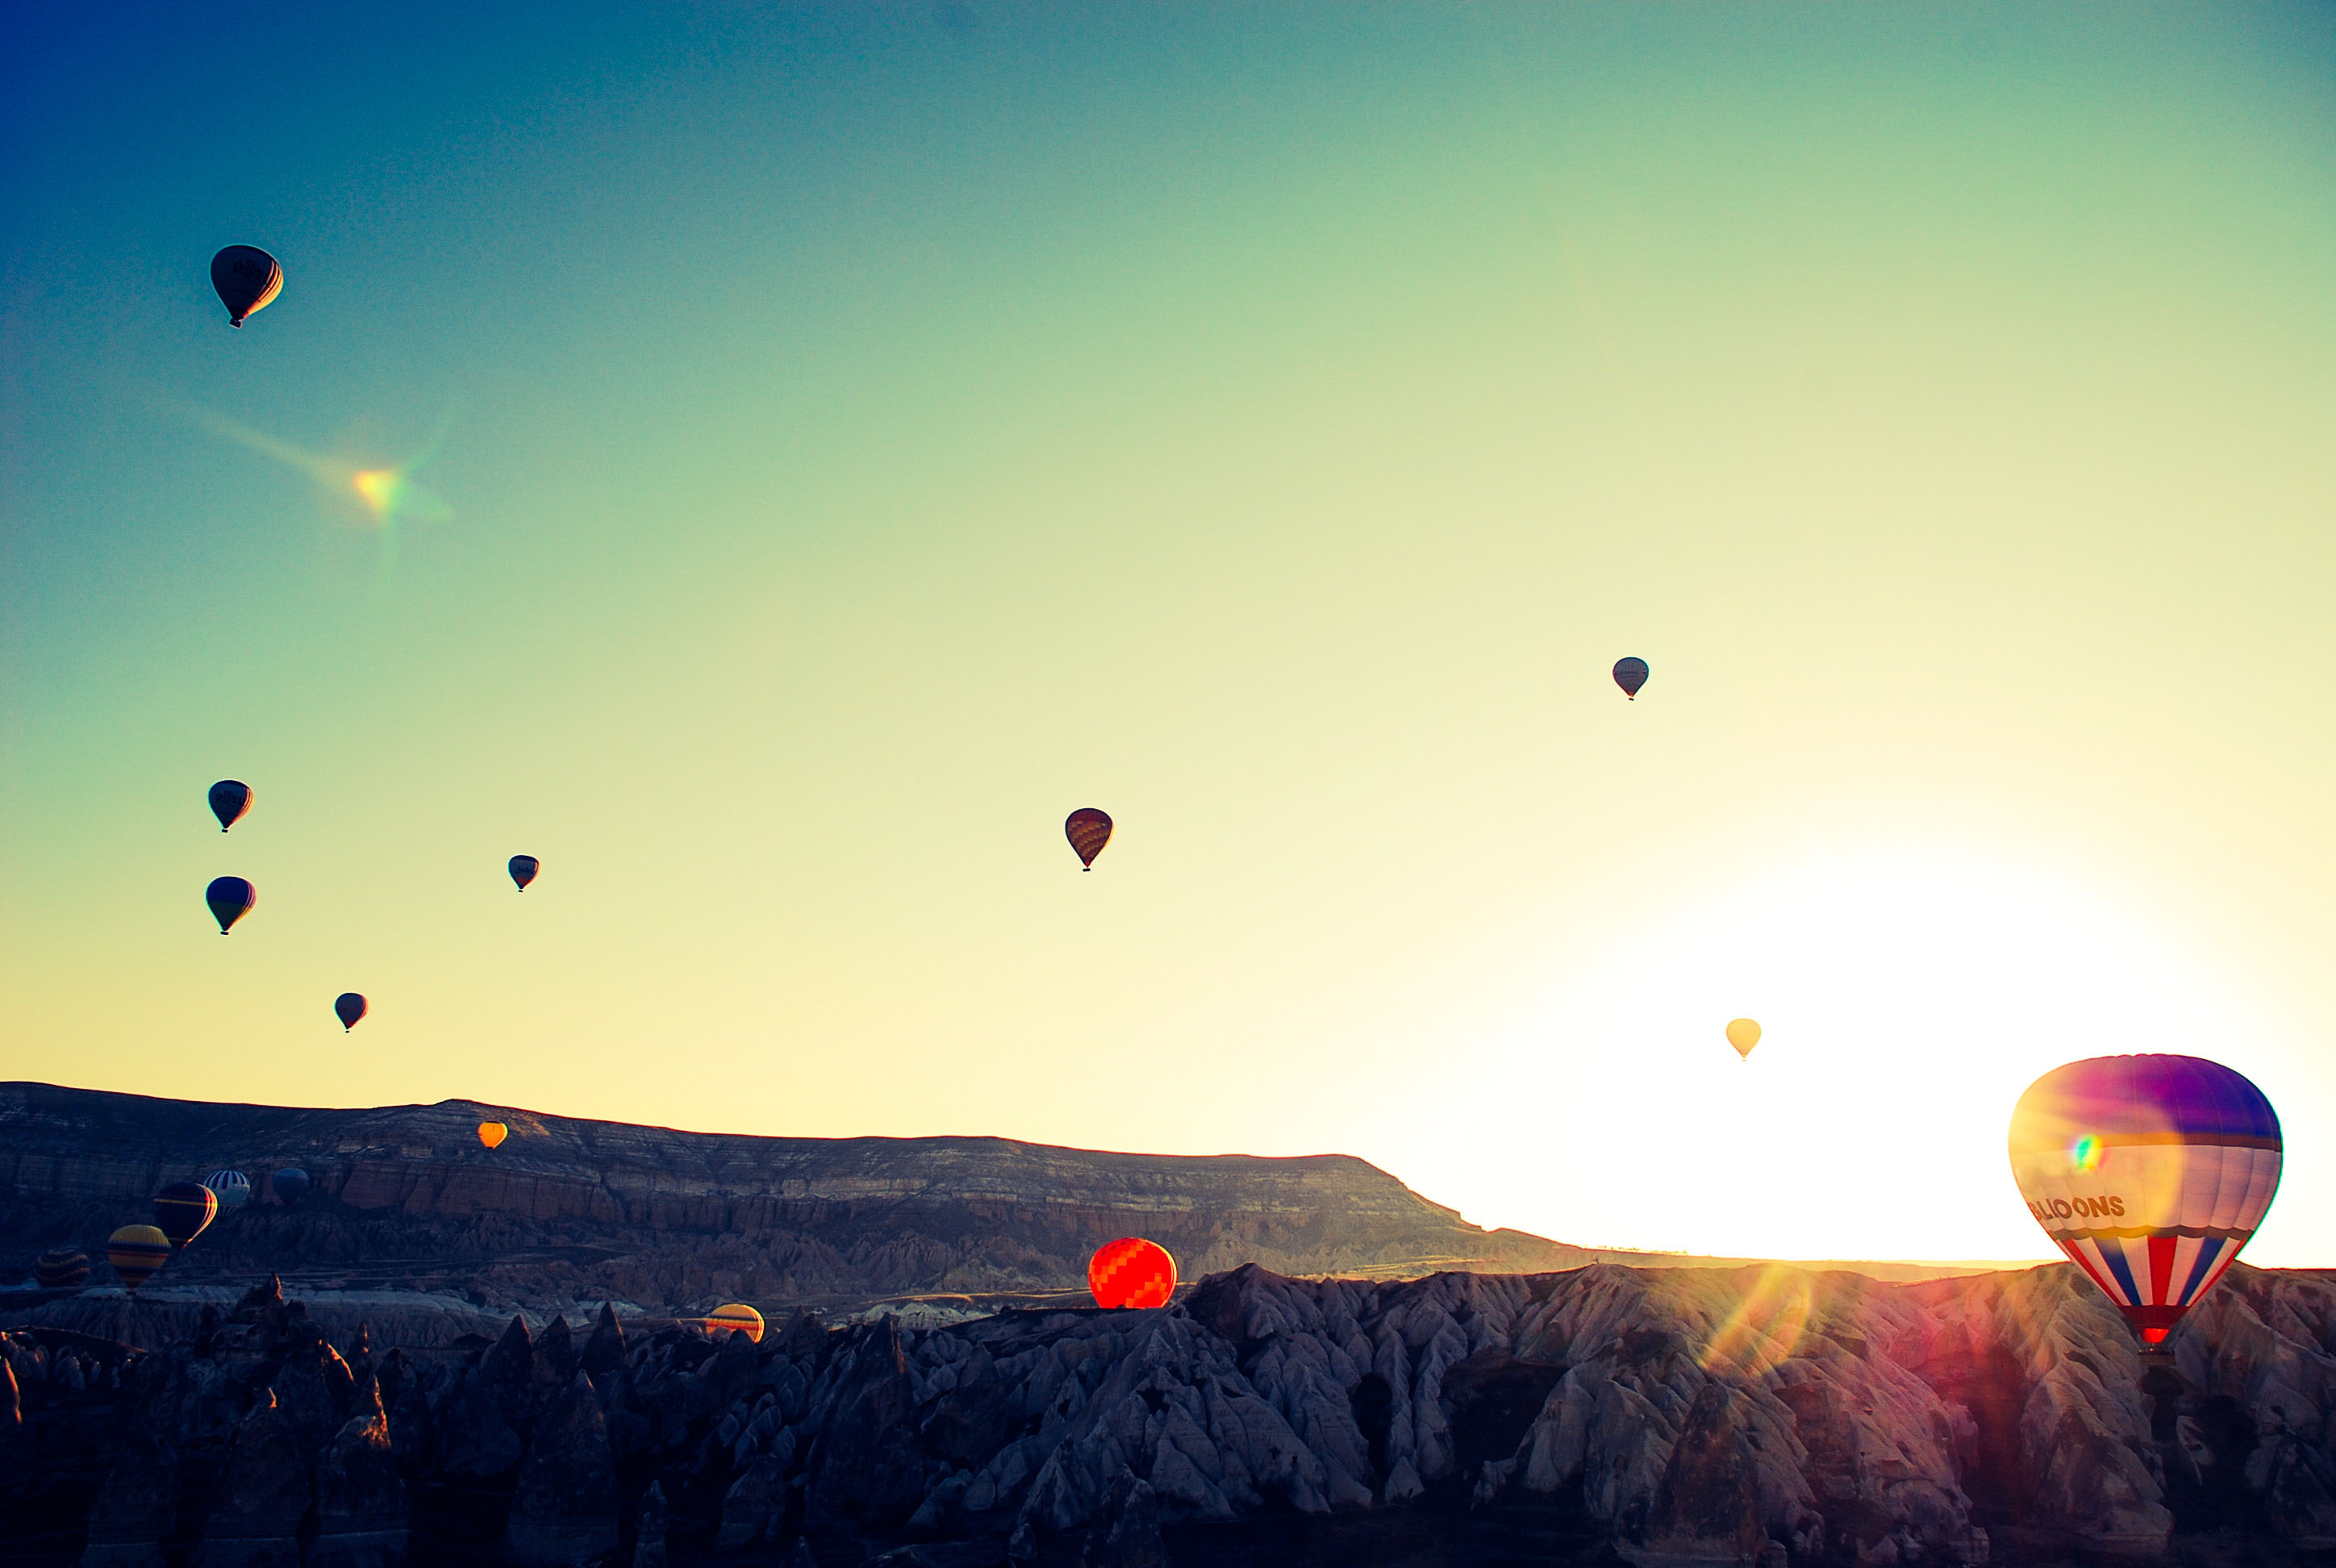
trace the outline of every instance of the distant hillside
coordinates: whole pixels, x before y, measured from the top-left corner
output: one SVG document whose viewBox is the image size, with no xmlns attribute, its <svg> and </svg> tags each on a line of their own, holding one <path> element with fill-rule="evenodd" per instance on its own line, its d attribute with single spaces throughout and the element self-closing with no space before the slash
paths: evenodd
<svg viewBox="0 0 2336 1568">
<path fill-rule="evenodd" d="M 351 1110 L 318 1110 L 170 1100 L 27 1083 L 0 1084 L 0 1290 L 25 1277 L 37 1250 L 71 1242 L 98 1258 L 112 1227 L 148 1219 L 147 1197 L 159 1183 L 233 1167 L 251 1176 L 253 1203 L 222 1216 L 155 1284 L 226 1285 L 276 1272 L 305 1290 L 424 1289 L 494 1306 L 549 1310 L 611 1298 L 651 1311 L 699 1310 L 717 1300 L 836 1307 L 921 1294 L 1030 1298 L 1080 1288 L 1091 1250 L 1118 1234 L 1143 1233 L 1169 1247 L 1189 1279 L 1252 1261 L 1284 1274 L 1408 1278 L 1443 1270 L 1545 1272 L 1600 1261 L 1662 1266 L 1713 1260 L 1584 1249 L 1513 1231 L 1485 1232 L 1354 1156 L 1177 1156 L 1086 1151 L 981 1137 L 812 1139 L 700 1134 L 551 1115 L 463 1101 Z M 288 1164 L 309 1172 L 314 1190 L 287 1208 L 268 1189 L 268 1174 Z M 1953 1266 L 1861 1266 L 1898 1280 L 1961 1271 Z M 481 1120 L 506 1122 L 511 1137 L 491 1153 L 474 1136 Z"/>
</svg>

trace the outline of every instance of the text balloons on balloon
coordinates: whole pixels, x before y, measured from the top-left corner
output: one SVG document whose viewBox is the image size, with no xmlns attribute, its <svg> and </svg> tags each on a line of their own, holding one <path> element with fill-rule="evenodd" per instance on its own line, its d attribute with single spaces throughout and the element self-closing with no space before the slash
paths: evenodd
<svg viewBox="0 0 2336 1568">
<path fill-rule="evenodd" d="M 1090 1290 L 1098 1306 L 1108 1309 L 1149 1309 L 1167 1306 L 1178 1281 L 1174 1258 L 1157 1243 L 1143 1238 L 1123 1237 L 1106 1243 L 1093 1254 L 1088 1271 Z"/>
<path fill-rule="evenodd" d="M 1644 659 L 1634 657 L 1625 657 L 1614 664 L 1611 677 L 1629 699 L 1633 700 L 1649 678 L 1650 667 Z"/>
<path fill-rule="evenodd" d="M 2257 1086 L 2234 1070 L 2204 1058 L 2167 1054 L 2094 1057 L 2064 1065 L 2032 1083 L 2015 1106 L 2007 1143 L 2012 1174 L 2030 1213 L 2049 1237 L 2110 1300 L 2147 1348 L 2161 1345 L 2185 1314 L 2216 1283 L 2259 1226 L 2278 1189 L 2284 1145 L 2277 1114 Z"/>
<path fill-rule="evenodd" d="M 1066 821 L 1065 831 L 1071 846 L 1082 862 L 1082 871 L 1090 871 L 1095 861 L 1107 844 L 1113 831 L 1113 821 L 1107 813 L 1096 808 L 1089 807 L 1074 811 Z"/>
<path fill-rule="evenodd" d="M 254 796 L 251 787 L 238 780 L 227 779 L 216 782 L 208 791 L 208 802 L 224 833 L 248 811 Z"/>
<path fill-rule="evenodd" d="M 229 245 L 215 254 L 209 269 L 215 290 L 229 313 L 230 325 L 239 328 L 246 318 L 275 299 L 282 289 L 283 273 L 277 260 L 263 249 L 245 245 Z"/>
<path fill-rule="evenodd" d="M 222 876 L 213 880 L 207 887 L 204 900 L 219 924 L 220 935 L 226 936 L 236 923 L 256 905 L 256 891 L 248 881 L 236 876 Z"/>
</svg>

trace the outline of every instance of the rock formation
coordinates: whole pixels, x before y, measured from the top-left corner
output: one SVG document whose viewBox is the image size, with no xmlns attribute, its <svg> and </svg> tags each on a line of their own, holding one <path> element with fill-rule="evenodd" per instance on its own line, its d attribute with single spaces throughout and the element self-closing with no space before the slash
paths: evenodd
<svg viewBox="0 0 2336 1568">
<path fill-rule="evenodd" d="M 1537 1276 L 1449 1273 L 1410 1282 L 1292 1280 L 1252 1266 L 1202 1280 L 1183 1303 L 1156 1311 L 1017 1310 L 925 1330 L 882 1320 L 832 1330 L 800 1313 L 754 1342 L 603 1317 L 579 1351 L 565 1321 L 433 1351 L 316 1339 L 312 1316 L 267 1292 L 188 1339 L 148 1351 L 45 1329 L 0 1335 L 25 1429 L 0 1500 L 0 1539 L 50 1543 L 26 1561 L 375 1568 L 489 1561 L 534 1564 L 737 1563 L 1160 1568 L 1174 1563 L 1532 1561 L 1866 1568 L 2099 1559 L 2292 1562 L 2336 1548 L 2336 1274 L 2238 1269 L 2177 1335 L 2171 1365 L 2144 1365 L 2117 1315 L 2067 1266 L 1910 1285 L 1786 1269 L 1647 1271 L 1601 1265 Z"/>
</svg>

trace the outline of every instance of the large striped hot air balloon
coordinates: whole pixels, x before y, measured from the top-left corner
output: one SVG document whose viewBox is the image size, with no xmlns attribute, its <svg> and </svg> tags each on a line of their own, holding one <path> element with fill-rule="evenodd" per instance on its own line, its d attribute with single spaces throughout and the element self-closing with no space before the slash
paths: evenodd
<svg viewBox="0 0 2336 1568">
<path fill-rule="evenodd" d="M 108 1240 L 107 1258 L 128 1291 L 135 1291 L 168 1261 L 172 1252 L 171 1242 L 162 1231 L 151 1225 L 132 1224 L 118 1228 Z"/>
<path fill-rule="evenodd" d="M 717 1308 L 702 1321 L 708 1333 L 734 1332 L 745 1334 L 751 1341 L 759 1342 L 764 1330 L 764 1320 L 755 1309 L 742 1303 L 730 1303 Z"/>
<path fill-rule="evenodd" d="M 184 1246 L 210 1223 L 218 1210 L 218 1197 L 208 1186 L 191 1182 L 180 1181 L 164 1184 L 154 1193 L 152 1200 L 157 1225 L 174 1249 Z"/>
<path fill-rule="evenodd" d="M 230 325 L 239 328 L 247 317 L 272 301 L 281 290 L 284 277 L 277 259 L 262 249 L 246 245 L 229 245 L 215 254 L 209 268 L 215 290 L 229 312 Z"/>
<path fill-rule="evenodd" d="M 2211 1060 L 2180 1056 L 2138 1055 L 2090 1058 L 2058 1067 L 2031 1085 L 2015 1107 L 2008 1144 L 2013 1175 L 2031 1213 L 2052 1239 L 2110 1299 L 2146 1346 L 2160 1345 L 2186 1311 L 2218 1281 L 2259 1225 L 2276 1192 L 2283 1157 L 2279 1119 L 2264 1095 L 2244 1076 Z"/>
<path fill-rule="evenodd" d="M 1163 1307 L 1169 1303 L 1177 1281 L 1176 1263 L 1163 1247 L 1144 1238 L 1124 1237 L 1106 1243 L 1094 1253 L 1089 1267 L 1089 1287 L 1098 1307 L 1141 1309 Z"/>
<path fill-rule="evenodd" d="M 1065 831 L 1067 839 L 1083 863 L 1083 871 L 1091 871 L 1094 862 L 1106 845 L 1112 834 L 1113 823 L 1111 817 L 1100 809 L 1089 807 L 1074 811 L 1066 821 Z"/>
<path fill-rule="evenodd" d="M 251 1195 L 251 1184 L 245 1174 L 238 1170 L 221 1169 L 213 1172 L 204 1179 L 204 1184 L 213 1192 L 222 1208 L 238 1208 L 248 1202 Z"/>
<path fill-rule="evenodd" d="M 37 1283 L 44 1290 L 76 1289 L 85 1283 L 90 1271 L 90 1261 L 86 1254 L 75 1248 L 59 1248 L 43 1251 L 35 1258 L 34 1271 Z"/>
</svg>

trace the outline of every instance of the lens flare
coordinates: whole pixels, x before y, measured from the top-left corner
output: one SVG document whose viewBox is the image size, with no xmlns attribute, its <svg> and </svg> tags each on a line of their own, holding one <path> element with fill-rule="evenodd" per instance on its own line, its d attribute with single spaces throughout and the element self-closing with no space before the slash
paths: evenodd
<svg viewBox="0 0 2336 1568">
<path fill-rule="evenodd" d="M 2076 1140 L 2069 1151 L 2072 1169 L 2078 1174 L 2089 1174 L 2098 1169 L 2103 1160 L 2106 1151 L 2101 1140 L 2097 1136 L 2086 1135 Z"/>
<path fill-rule="evenodd" d="M 452 514 L 442 499 L 414 482 L 412 475 L 433 455 L 451 421 L 444 419 L 420 453 L 402 463 L 364 468 L 305 450 L 207 410 L 188 411 L 194 423 L 238 444 L 301 472 L 335 495 L 356 497 L 370 522 L 384 531 L 404 518 L 424 521 L 443 521 Z"/>
</svg>

